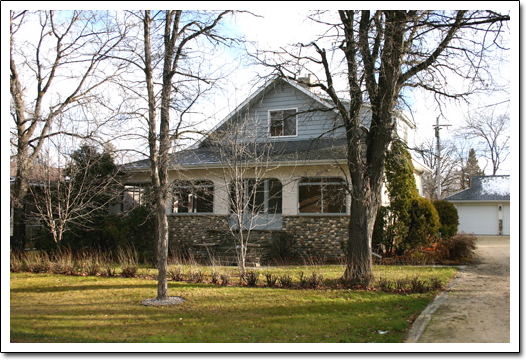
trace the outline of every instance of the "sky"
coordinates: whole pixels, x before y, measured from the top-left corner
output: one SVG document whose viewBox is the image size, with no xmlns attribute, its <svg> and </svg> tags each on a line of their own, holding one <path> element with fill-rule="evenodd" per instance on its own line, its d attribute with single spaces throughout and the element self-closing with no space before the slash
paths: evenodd
<svg viewBox="0 0 526 360">
<path fill-rule="evenodd" d="M 307 19 L 309 8 L 320 4 L 308 2 L 299 8 L 298 3 L 288 2 L 280 2 L 280 11 L 275 10 L 276 3 L 258 2 L 249 3 L 249 11 L 255 15 L 245 14 L 237 14 L 230 25 L 233 31 L 244 35 L 246 39 L 257 43 L 259 48 L 266 49 L 276 49 L 300 42 L 307 43 L 323 32 L 325 28 Z M 199 116 L 207 118 L 202 126 L 209 129 L 219 122 L 239 104 L 262 84 L 253 80 L 259 75 L 268 74 L 268 70 L 260 67 L 244 67 L 240 66 L 229 76 L 229 81 L 224 87 L 223 91 L 218 92 L 216 97 L 207 103 L 203 104 L 203 110 Z M 428 139 L 434 136 L 434 126 L 439 110 L 436 103 L 427 94 L 419 93 L 411 98 L 411 113 L 418 127 L 417 134 L 417 139 Z M 443 124 L 449 124 L 453 126 L 444 128 L 441 132 L 442 141 L 447 141 L 464 118 L 472 109 L 496 99 L 482 98 L 469 105 L 465 104 L 449 104 L 441 109 L 444 115 L 439 121 Z M 501 167 L 501 174 L 509 174 L 513 162 L 511 158 Z M 323 2 L 324 8 L 329 9 L 335 9 L 343 3 L 337 2 Z M 504 77 L 510 77 L 510 66 L 504 66 L 497 70 Z M 507 1 L 498 7 L 502 9 L 512 6 Z M 198 4 L 203 7 L 211 5 L 205 2 Z M 512 126 L 518 122 L 512 115 Z M 185 4 L 190 8 L 197 3 L 190 3 Z M 453 4 L 447 3 L 439 3 L 443 7 Z M 3 53 L 8 40 L 3 42 Z M 8 76 L 3 76 L 3 87 Z M 222 5 L 238 5 L 238 3 L 227 3 Z M 483 166 L 484 160 L 479 157 L 479 162 Z M 1 16 L 5 16 L 4 5 Z M 510 63 L 513 67 L 514 56 Z M 9 21 L 3 21 L 3 27 Z M 3 37 L 9 32 L 3 31 Z M 225 55 L 237 55 L 235 52 Z M 517 138 L 513 143 L 518 144 Z M 516 24 L 512 21 L 512 28 Z M 471 2 L 466 4 L 474 6 Z M 516 44 L 512 38 L 511 43 Z M 510 108 L 514 107 L 512 101 Z M 376 7 L 379 3 L 373 3 Z M 7 107 L 3 106 L 3 112 Z M 5 65 L 1 68 L 6 69 Z"/>
</svg>

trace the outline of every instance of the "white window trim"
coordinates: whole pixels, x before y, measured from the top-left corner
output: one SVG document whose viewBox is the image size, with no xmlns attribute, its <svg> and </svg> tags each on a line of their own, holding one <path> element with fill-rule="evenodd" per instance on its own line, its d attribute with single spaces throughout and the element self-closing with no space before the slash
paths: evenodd
<svg viewBox="0 0 526 360">
<path fill-rule="evenodd" d="M 169 215 L 183 216 L 202 215 L 213 215 L 215 211 L 209 212 L 194 212 L 196 211 L 190 212 L 181 213 L 175 212 L 173 211 L 174 205 L 173 207 L 174 196 L 173 191 L 177 188 L 193 188 L 195 187 L 189 185 L 185 185 L 181 186 L 175 185 L 176 186 L 172 186 L 169 207 Z M 199 185 L 201 187 L 212 188 L 213 200 L 215 203 L 215 184 L 212 182 L 211 184 Z M 189 196 L 193 196 L 195 194 L 189 194 Z M 213 204 L 212 202 L 212 209 L 214 206 L 214 202 Z"/>
<path fill-rule="evenodd" d="M 269 138 L 279 139 L 282 138 L 294 138 L 298 137 L 299 129 L 298 122 L 299 124 L 298 117 L 298 108 L 283 108 L 281 109 L 272 109 L 267 111 L 268 124 L 267 129 Z M 288 135 L 272 136 L 271 133 L 271 118 L 270 114 L 271 112 L 282 111 L 286 111 L 289 110 L 294 110 L 296 113 L 296 128 L 295 130 L 296 134 L 294 135 Z"/>
</svg>

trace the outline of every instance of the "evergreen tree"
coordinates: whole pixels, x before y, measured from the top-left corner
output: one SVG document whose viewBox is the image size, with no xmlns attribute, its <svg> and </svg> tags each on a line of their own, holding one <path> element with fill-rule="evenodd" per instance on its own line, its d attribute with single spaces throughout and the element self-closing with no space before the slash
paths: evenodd
<svg viewBox="0 0 526 360">
<path fill-rule="evenodd" d="M 377 221 L 384 224 L 384 232 L 376 226 L 373 242 L 382 244 L 384 246 L 386 255 L 389 256 L 400 244 L 404 243 L 409 229 L 408 225 L 409 219 L 409 205 L 411 200 L 419 196 L 414 175 L 414 168 L 411 160 L 411 156 L 402 142 L 395 140 L 392 143 L 386 159 L 385 174 L 387 192 L 390 200 L 390 204 L 385 210 L 381 208 L 377 217 Z"/>
<path fill-rule="evenodd" d="M 471 185 L 471 178 L 474 176 L 480 176 L 484 175 L 484 171 L 481 170 L 478 164 L 478 160 L 475 151 L 472 147 L 469 152 L 467 160 L 465 165 L 462 169 L 461 174 L 461 189 L 468 189 Z"/>
</svg>

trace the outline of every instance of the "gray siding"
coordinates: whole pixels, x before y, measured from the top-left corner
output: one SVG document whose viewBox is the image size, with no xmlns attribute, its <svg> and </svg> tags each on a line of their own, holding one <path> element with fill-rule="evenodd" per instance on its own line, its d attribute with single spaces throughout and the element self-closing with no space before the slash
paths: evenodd
<svg viewBox="0 0 526 360">
<path fill-rule="evenodd" d="M 340 137 L 344 136 L 344 131 L 342 127 L 338 128 L 340 123 L 335 112 L 331 111 L 316 111 L 319 110 L 328 110 L 322 104 L 286 83 L 279 82 L 274 86 L 270 86 L 267 91 L 251 102 L 250 106 L 234 116 L 237 121 L 242 122 L 246 120 L 244 127 L 246 131 L 243 138 L 249 141 L 266 141 L 269 137 L 269 111 L 275 110 L 296 109 L 300 113 L 298 116 L 297 135 L 290 137 L 272 137 L 273 141 L 284 141 L 307 140 L 319 137 L 322 134 L 327 137 Z"/>
<path fill-rule="evenodd" d="M 272 137 L 271 141 L 293 141 L 310 140 L 322 136 L 340 138 L 345 137 L 345 131 L 336 112 L 327 108 L 323 104 L 287 83 L 278 81 L 269 86 L 266 90 L 215 131 L 225 137 L 237 131 L 228 129 L 234 121 L 241 125 L 243 131 L 236 130 L 242 134 L 241 138 L 247 142 L 267 141 L 269 137 L 269 111 L 292 109 L 297 109 L 298 114 L 297 136 Z M 368 128 L 370 122 L 369 108 L 364 108 L 363 125 Z"/>
</svg>

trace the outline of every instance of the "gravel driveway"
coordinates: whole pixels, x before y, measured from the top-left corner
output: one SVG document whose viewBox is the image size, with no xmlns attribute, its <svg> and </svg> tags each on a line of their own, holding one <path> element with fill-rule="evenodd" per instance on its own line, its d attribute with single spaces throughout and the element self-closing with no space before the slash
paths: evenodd
<svg viewBox="0 0 526 360">
<path fill-rule="evenodd" d="M 418 339 L 417 343 L 510 343 L 510 236 L 479 236 L 477 243 L 477 259 L 474 264 L 466 267 L 459 273 L 451 286 L 451 290 L 438 309 L 431 315 L 431 319 Z"/>
</svg>

